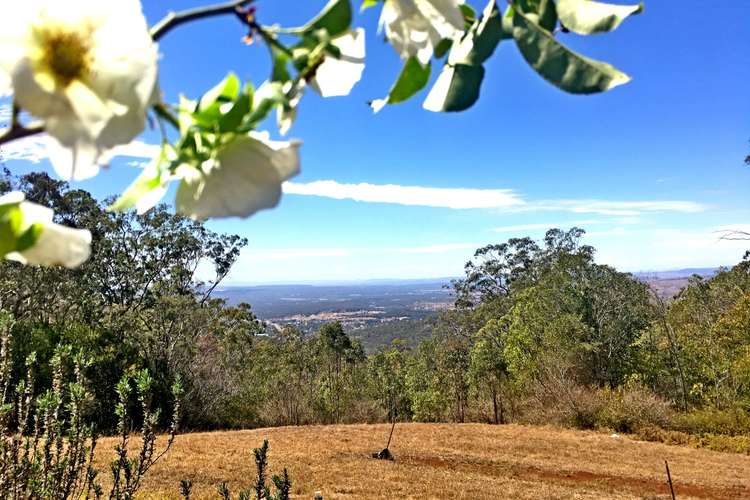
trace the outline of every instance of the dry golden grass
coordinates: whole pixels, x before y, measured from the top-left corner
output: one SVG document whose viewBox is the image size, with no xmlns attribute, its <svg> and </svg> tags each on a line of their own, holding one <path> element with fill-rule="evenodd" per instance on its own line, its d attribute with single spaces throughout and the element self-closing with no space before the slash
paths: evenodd
<svg viewBox="0 0 750 500">
<path fill-rule="evenodd" d="M 599 433 L 517 425 L 495 426 L 479 424 L 397 424 L 391 448 L 396 462 L 377 461 L 369 456 L 384 447 L 390 425 L 351 425 L 288 427 L 229 432 L 198 433 L 179 436 L 171 452 L 149 472 L 142 498 L 178 498 L 179 479 L 192 479 L 194 498 L 216 498 L 214 486 L 224 480 L 236 491 L 251 484 L 255 470 L 250 450 L 261 445 L 265 437 L 270 443 L 270 468 L 274 474 L 286 466 L 291 474 L 294 498 L 311 498 L 316 490 L 322 491 L 325 499 L 358 498 L 459 498 L 482 499 L 522 498 L 669 498 L 663 462 L 668 459 L 678 498 L 750 498 L 750 456 L 644 442 Z M 101 466 L 108 459 L 114 440 L 104 438 L 98 447 Z"/>
</svg>

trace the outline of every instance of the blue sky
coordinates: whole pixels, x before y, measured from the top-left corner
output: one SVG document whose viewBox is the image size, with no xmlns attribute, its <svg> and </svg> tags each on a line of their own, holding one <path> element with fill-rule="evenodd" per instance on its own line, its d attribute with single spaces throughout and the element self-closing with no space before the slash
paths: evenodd
<svg viewBox="0 0 750 500">
<path fill-rule="evenodd" d="M 373 115 L 366 101 L 384 96 L 400 70 L 400 60 L 377 32 L 378 7 L 356 15 L 355 23 L 367 29 L 367 65 L 362 80 L 348 97 L 323 99 L 308 91 L 289 136 L 302 139 L 302 173 L 291 181 L 279 207 L 247 219 L 225 219 L 207 223 L 212 230 L 242 234 L 250 243 L 227 280 L 234 283 L 385 278 L 420 278 L 458 275 L 476 247 L 520 235 L 542 236 L 547 227 L 579 225 L 588 231 L 587 242 L 597 247 L 599 261 L 629 271 L 724 265 L 738 262 L 748 244 L 720 240 L 718 231 L 729 228 L 750 229 L 750 169 L 741 161 L 750 151 L 750 50 L 750 2 L 743 0 L 711 2 L 650 0 L 644 14 L 628 20 L 614 33 L 585 37 L 561 35 L 565 44 L 591 57 L 606 60 L 632 76 L 634 81 L 599 96 L 570 96 L 549 85 L 528 68 L 512 42 L 503 41 L 489 62 L 480 100 L 471 110 L 457 114 L 434 114 L 420 108 L 426 93 Z M 193 23 L 170 32 L 161 44 L 161 85 L 167 99 L 174 101 L 179 92 L 197 97 L 231 70 L 259 85 L 269 73 L 267 50 L 259 43 L 248 47 L 238 42 L 245 32 L 235 19 L 227 17 Z M 325 1 L 257 0 L 258 18 L 263 24 L 302 25 Z M 123 190 L 138 173 L 131 157 L 114 160 L 111 169 L 77 185 L 103 197 Z M 27 143 L 25 151 L 4 150 L 8 167 L 16 173 L 49 168 L 46 160 Z M 147 1 L 143 5 L 151 25 L 165 15 L 165 2 Z M 195 1 L 171 1 L 168 8 L 176 10 L 202 4 Z M 156 136 L 148 131 L 141 140 L 155 144 Z"/>
</svg>

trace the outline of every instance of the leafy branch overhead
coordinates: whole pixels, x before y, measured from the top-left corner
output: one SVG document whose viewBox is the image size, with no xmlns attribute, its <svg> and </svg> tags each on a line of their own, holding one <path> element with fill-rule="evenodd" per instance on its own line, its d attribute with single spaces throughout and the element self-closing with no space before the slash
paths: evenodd
<svg viewBox="0 0 750 500">
<path fill-rule="evenodd" d="M 0 95 L 13 95 L 11 124 L 0 133 L 0 144 L 45 132 L 50 136 L 50 159 L 60 178 L 78 180 L 96 176 L 117 152 L 116 147 L 132 142 L 143 130 L 150 114 L 162 134 L 161 149 L 110 209 L 146 211 L 160 201 L 173 181 L 178 184 L 174 205 L 178 213 L 197 219 L 234 216 L 245 217 L 279 204 L 282 183 L 300 171 L 299 140 L 274 140 L 262 129 L 273 115 L 279 134 L 284 136 L 292 127 L 305 93 L 310 89 L 323 97 L 346 96 L 362 77 L 365 65 L 365 29 L 355 26 L 355 11 L 350 0 L 331 0 L 303 26 L 287 27 L 265 22 L 262 1 L 238 0 L 170 14 L 149 30 L 138 0 L 112 2 L 44 0 L 14 9 L 0 20 Z M 609 64 L 588 58 L 565 47 L 559 40 L 561 34 L 592 35 L 614 30 L 628 17 L 643 11 L 643 5 L 616 5 L 587 0 L 510 0 L 504 10 L 492 0 L 479 13 L 459 0 L 363 0 L 360 9 L 380 8 L 379 30 L 403 62 L 403 68 L 385 97 L 371 100 L 373 111 L 409 100 L 435 79 L 422 106 L 429 111 L 451 112 L 467 110 L 478 101 L 485 74 L 485 65 L 502 40 L 514 41 L 525 61 L 543 78 L 564 91 L 576 94 L 600 93 L 629 81 L 629 77 Z M 165 102 L 159 84 L 157 41 L 184 24 L 220 15 L 232 15 L 247 31 L 243 41 L 249 45 L 257 40 L 267 48 L 271 71 L 265 82 L 243 82 L 232 72 L 200 97 L 180 96 L 178 103 Z M 54 215 L 24 201 L 20 192 L 0 198 L 0 256 L 34 264 L 76 266 L 88 258 L 91 237 L 87 230 L 66 228 L 53 222 Z"/>
</svg>

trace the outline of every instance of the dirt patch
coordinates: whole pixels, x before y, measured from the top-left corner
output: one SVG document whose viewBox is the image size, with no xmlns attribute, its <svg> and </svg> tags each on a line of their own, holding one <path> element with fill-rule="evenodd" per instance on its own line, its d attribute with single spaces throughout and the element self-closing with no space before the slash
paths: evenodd
<svg viewBox="0 0 750 500">
<path fill-rule="evenodd" d="M 540 480 L 551 482 L 565 482 L 585 484 L 607 490 L 623 490 L 641 496 L 650 496 L 669 495 L 668 483 L 648 478 L 617 476 L 581 470 L 553 470 L 520 464 L 489 460 L 474 460 L 463 458 L 452 458 L 433 455 L 406 455 L 398 458 L 401 463 L 420 467 L 425 466 L 438 469 L 449 469 L 464 473 L 472 473 L 496 477 L 510 476 L 514 478 Z M 674 484 L 676 497 L 686 496 L 694 498 L 719 499 L 731 499 L 750 498 L 750 489 L 740 485 L 729 487 L 719 487 L 691 484 Z"/>
</svg>

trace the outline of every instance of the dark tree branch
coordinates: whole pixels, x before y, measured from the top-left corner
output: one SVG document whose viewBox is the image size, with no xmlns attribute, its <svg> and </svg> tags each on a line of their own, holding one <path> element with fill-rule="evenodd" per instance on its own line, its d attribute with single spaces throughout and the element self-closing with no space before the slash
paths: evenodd
<svg viewBox="0 0 750 500">
<path fill-rule="evenodd" d="M 750 240 L 750 232 L 743 231 L 737 230 L 726 230 L 721 232 L 723 233 L 719 238 L 720 240 L 735 241 L 745 241 Z"/>
<path fill-rule="evenodd" d="M 44 132 L 44 127 L 40 124 L 33 124 L 27 127 L 19 124 L 15 124 L 6 130 L 4 133 L 0 134 L 0 145 L 15 140 L 34 135 Z"/>
<path fill-rule="evenodd" d="M 224 3 L 201 7 L 178 12 L 171 12 L 154 26 L 150 31 L 153 40 L 157 41 L 172 29 L 184 23 L 203 18 L 229 14 L 238 14 L 238 9 L 250 4 L 255 0 L 234 0 Z"/>
</svg>

